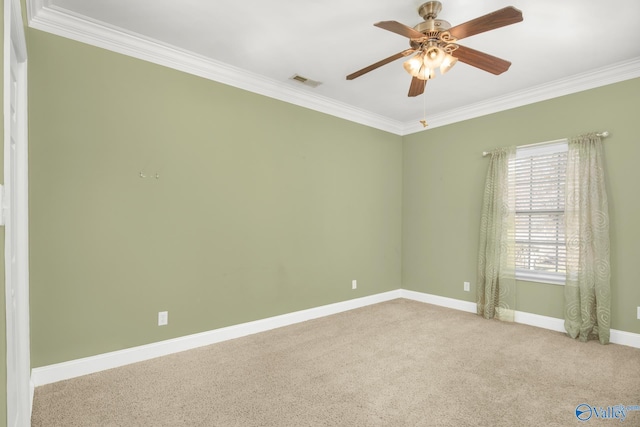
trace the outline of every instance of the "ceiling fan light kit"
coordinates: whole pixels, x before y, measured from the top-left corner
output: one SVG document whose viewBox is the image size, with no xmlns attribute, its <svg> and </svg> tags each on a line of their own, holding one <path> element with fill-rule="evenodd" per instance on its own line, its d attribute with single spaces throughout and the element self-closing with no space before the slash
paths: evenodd
<svg viewBox="0 0 640 427">
<path fill-rule="evenodd" d="M 476 50 L 459 45 L 458 41 L 464 38 L 523 21 L 522 11 L 510 6 L 504 8 L 453 27 L 446 20 L 436 19 L 442 8 L 442 4 L 438 1 L 430 1 L 421 5 L 418 9 L 418 14 L 425 20 L 412 28 L 395 21 L 381 21 L 373 25 L 408 38 L 410 44 L 410 48 L 373 64 L 347 76 L 347 80 L 352 80 L 391 62 L 404 57 L 416 54 L 403 63 L 403 67 L 412 77 L 408 97 L 414 97 L 420 95 L 424 92 L 427 80 L 435 78 L 435 70 L 440 69 L 440 74 L 445 74 L 459 61 L 496 75 L 506 72 L 512 63 Z"/>
</svg>

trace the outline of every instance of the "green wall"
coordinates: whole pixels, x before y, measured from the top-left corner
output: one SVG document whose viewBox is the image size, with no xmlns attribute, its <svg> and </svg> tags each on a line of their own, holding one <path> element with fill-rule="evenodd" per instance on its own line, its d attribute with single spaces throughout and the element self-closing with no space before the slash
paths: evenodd
<svg viewBox="0 0 640 427">
<path fill-rule="evenodd" d="M 511 144 L 520 145 L 570 136 L 593 130 L 610 130 L 605 146 L 612 224 L 613 328 L 640 334 L 640 322 L 635 319 L 635 307 L 640 304 L 640 288 L 634 285 L 632 268 L 640 238 L 640 199 L 633 196 L 640 171 L 635 165 L 640 149 L 632 128 L 633 101 L 640 97 L 640 80 L 636 79 L 402 137 L 111 52 L 29 29 L 30 234 L 32 367 L 39 367 L 395 289 L 404 288 L 474 302 L 479 214 L 487 162 L 481 151 Z M 562 286 L 518 282 L 518 310 L 562 318 Z M 169 326 L 157 327 L 157 311 L 169 310 Z M 462 281 L 473 282 L 472 293 L 463 292 Z M 351 279 L 358 279 L 358 290 L 351 291 Z"/>
<path fill-rule="evenodd" d="M 481 153 L 492 148 L 511 145 L 521 145 L 573 136 L 586 132 L 607 130 L 612 134 L 604 143 L 611 225 L 612 299 L 612 328 L 640 334 L 640 320 L 636 320 L 636 307 L 640 305 L 640 289 L 637 278 L 638 246 L 640 239 L 640 199 L 637 186 L 640 181 L 640 141 L 638 130 L 637 101 L 640 97 L 640 79 L 635 79 L 454 124 L 407 136 L 403 139 L 403 288 L 474 302 L 481 202 L 488 161 Z M 517 288 L 517 310 L 563 319 L 563 286 L 518 281 Z M 471 292 L 463 292 L 463 281 L 472 282 Z"/>
<path fill-rule="evenodd" d="M 30 233 L 32 367 L 38 367 L 400 288 L 401 284 L 402 137 L 97 48 L 29 29 Z M 169 326 L 157 327 L 157 312 L 169 311 Z M 351 279 L 358 279 L 358 290 L 351 290 Z"/>
</svg>

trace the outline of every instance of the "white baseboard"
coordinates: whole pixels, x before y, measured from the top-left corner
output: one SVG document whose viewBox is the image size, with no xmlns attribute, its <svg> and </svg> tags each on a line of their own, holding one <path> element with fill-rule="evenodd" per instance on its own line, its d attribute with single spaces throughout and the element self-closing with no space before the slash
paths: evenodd
<svg viewBox="0 0 640 427">
<path fill-rule="evenodd" d="M 555 331 L 565 333 L 566 331 L 564 327 L 564 319 L 561 319 L 527 312 L 515 311 L 515 315 L 514 322 L 528 325 Z"/>
<path fill-rule="evenodd" d="M 130 364 L 208 345 L 310 320 L 390 300 L 401 298 L 401 289 L 318 307 L 285 314 L 205 332 L 121 350 L 32 369 L 31 380 L 35 387 Z"/>
<path fill-rule="evenodd" d="M 396 290 L 272 317 L 150 344 L 32 369 L 31 376 L 32 388 L 43 385 L 126 365 L 249 335 L 366 306 L 400 298 L 408 299 L 472 313 L 476 313 L 477 303 L 402 289 Z M 515 311 L 515 322 L 564 333 L 564 320 L 531 313 Z M 640 334 L 615 330 L 611 330 L 610 343 L 640 348 Z"/>
<path fill-rule="evenodd" d="M 419 292 L 401 289 L 401 297 L 404 298 L 468 312 L 476 313 L 477 304 L 472 302 L 460 300 Z M 514 322 L 565 333 L 564 319 L 561 319 L 527 312 L 515 311 Z M 610 331 L 610 342 L 614 344 L 618 344 L 638 348 L 640 348 L 640 334 L 612 329 Z"/>
<path fill-rule="evenodd" d="M 610 342 L 616 344 L 624 345 L 637 348 L 640 348 L 640 334 L 617 330 L 612 329 L 610 332 Z"/>
<path fill-rule="evenodd" d="M 401 289 L 401 297 L 404 298 L 426 303 L 473 313 L 477 313 L 476 303 L 456 299 L 409 290 Z"/>
</svg>

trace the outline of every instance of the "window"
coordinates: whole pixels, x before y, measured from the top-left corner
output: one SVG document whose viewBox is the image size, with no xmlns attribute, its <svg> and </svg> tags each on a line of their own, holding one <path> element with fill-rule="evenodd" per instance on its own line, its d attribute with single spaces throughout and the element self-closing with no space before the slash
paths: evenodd
<svg viewBox="0 0 640 427">
<path fill-rule="evenodd" d="M 564 229 L 564 213 L 567 152 L 567 140 L 563 140 L 543 145 L 517 148 L 516 157 L 511 166 L 511 172 L 515 173 L 515 241 L 516 279 L 559 284 L 565 284 L 566 268 L 566 249 Z"/>
</svg>

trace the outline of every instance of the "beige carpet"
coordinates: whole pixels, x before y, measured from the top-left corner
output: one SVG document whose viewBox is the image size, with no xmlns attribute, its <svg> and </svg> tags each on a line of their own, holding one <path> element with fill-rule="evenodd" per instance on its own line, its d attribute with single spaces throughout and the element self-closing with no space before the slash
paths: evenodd
<svg viewBox="0 0 640 427">
<path fill-rule="evenodd" d="M 640 349 L 611 344 L 579 343 L 559 333 L 523 325 L 484 320 L 474 315 L 408 300 L 400 299 L 239 339 L 36 388 L 32 422 L 34 426 L 356 426 L 510 426 L 640 426 L 640 411 L 627 411 L 625 421 L 592 418 L 584 423 L 576 418 L 576 407 L 583 403 L 599 407 L 640 405 Z"/>
</svg>

